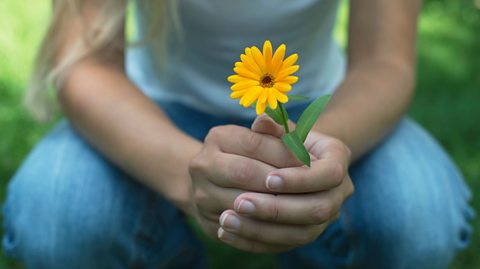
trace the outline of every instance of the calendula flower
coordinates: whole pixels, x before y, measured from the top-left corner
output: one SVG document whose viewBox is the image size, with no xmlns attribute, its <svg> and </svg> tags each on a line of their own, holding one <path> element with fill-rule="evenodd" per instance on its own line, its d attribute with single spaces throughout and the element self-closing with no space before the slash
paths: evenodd
<svg viewBox="0 0 480 269">
<path fill-rule="evenodd" d="M 261 115 L 265 110 L 267 102 L 271 109 L 277 109 L 278 103 L 284 103 L 288 102 L 288 97 L 285 93 L 291 91 L 292 85 L 298 81 L 298 77 L 292 75 L 299 70 L 299 65 L 294 65 L 298 58 L 298 54 L 293 54 L 285 59 L 286 47 L 284 44 L 280 45 L 273 54 L 272 43 L 267 40 L 263 46 L 263 53 L 255 46 L 246 48 L 245 53 L 240 56 L 240 62 L 236 62 L 233 70 L 236 74 L 228 77 L 228 81 L 234 84 L 231 87 L 232 92 L 230 97 L 234 99 L 241 98 L 239 103 L 245 107 L 250 107 L 256 100 L 256 114 Z"/>
</svg>

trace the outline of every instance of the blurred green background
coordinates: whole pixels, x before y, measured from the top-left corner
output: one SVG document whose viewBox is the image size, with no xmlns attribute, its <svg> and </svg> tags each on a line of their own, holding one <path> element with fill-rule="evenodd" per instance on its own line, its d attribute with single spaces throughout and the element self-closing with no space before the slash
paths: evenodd
<svg viewBox="0 0 480 269">
<path fill-rule="evenodd" d="M 480 210 L 480 138 L 480 0 L 425 0 L 419 27 L 418 56 L 418 73 L 417 94 L 409 113 L 439 139 L 442 145 L 450 152 L 464 174 L 475 195 L 473 201 L 474 207 Z M 48 130 L 52 124 L 41 124 L 34 122 L 21 106 L 22 95 L 31 70 L 33 58 L 48 21 L 51 3 L 47 0 L 31 0 L 27 1 L 1 0 L 0 6 L 0 201 L 5 195 L 7 182 L 31 148 Z M 273 256 L 246 254 L 208 241 L 211 268 L 273 268 Z M 458 256 L 451 268 L 480 268 L 480 237 L 476 231 L 469 248 Z M 344 44 L 347 7 L 344 3 L 341 10 L 336 36 Z M 0 268 L 22 268 L 17 263 L 0 255 Z M 472 224 L 477 232 L 480 228 L 480 219 L 478 217 Z M 233 267 L 230 262 L 235 256 L 237 262 Z"/>
</svg>

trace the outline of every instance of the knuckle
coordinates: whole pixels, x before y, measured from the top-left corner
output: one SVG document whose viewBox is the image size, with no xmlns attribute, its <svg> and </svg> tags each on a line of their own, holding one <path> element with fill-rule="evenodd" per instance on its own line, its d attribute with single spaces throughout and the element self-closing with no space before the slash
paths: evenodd
<svg viewBox="0 0 480 269">
<path fill-rule="evenodd" d="M 333 147 L 343 149 L 344 147 L 344 143 L 340 140 L 336 138 L 332 138 L 331 143 L 331 144 Z"/>
<path fill-rule="evenodd" d="M 279 220 L 279 218 L 280 212 L 278 199 L 275 198 L 270 204 L 270 205 L 267 210 L 268 210 L 267 215 L 268 220 L 273 221 L 275 222 Z"/>
<path fill-rule="evenodd" d="M 349 160 L 351 159 L 352 153 L 349 147 L 342 141 L 338 139 L 334 138 L 333 138 L 330 143 L 330 149 L 338 151 L 340 153 L 345 156 Z"/>
<path fill-rule="evenodd" d="M 353 183 L 350 179 L 348 179 L 347 188 L 347 193 L 346 198 L 348 198 L 352 196 L 355 191 L 355 187 Z"/>
<path fill-rule="evenodd" d="M 205 138 L 205 143 L 209 143 L 217 140 L 219 136 L 223 133 L 223 128 L 225 127 L 219 126 L 214 126 L 216 127 L 212 127 L 208 132 Z"/>
<path fill-rule="evenodd" d="M 196 188 L 193 193 L 193 200 L 195 204 L 199 209 L 203 209 L 210 199 L 208 193 L 207 194 L 204 190 Z"/>
<path fill-rule="evenodd" d="M 327 221 L 331 215 L 333 210 L 331 206 L 329 204 L 325 203 L 317 203 L 312 209 L 310 215 L 311 219 L 313 223 L 319 224 L 323 223 Z"/>
<path fill-rule="evenodd" d="M 243 186 L 248 186 L 249 184 L 253 179 L 253 170 L 251 166 L 246 162 L 239 162 L 234 164 L 234 166 L 229 170 L 233 173 L 230 179 L 234 185 Z"/>
<path fill-rule="evenodd" d="M 262 135 L 261 135 L 257 133 L 248 131 L 244 136 L 242 140 L 241 138 L 241 144 L 243 149 L 247 155 L 252 155 L 256 153 L 262 143 L 263 139 Z"/>
<path fill-rule="evenodd" d="M 344 144 L 345 151 L 349 161 L 351 160 L 352 156 L 352 152 L 350 148 L 346 145 Z"/>
<path fill-rule="evenodd" d="M 200 173 L 204 172 L 207 168 L 207 163 L 205 162 L 205 158 L 202 158 L 201 156 L 197 156 L 195 157 L 189 161 L 189 165 L 188 167 L 191 175 Z"/>
<path fill-rule="evenodd" d="M 342 164 L 340 163 L 333 163 L 331 167 L 331 180 L 333 185 L 337 186 L 341 184 L 345 178 L 347 174 L 346 170 Z"/>
</svg>

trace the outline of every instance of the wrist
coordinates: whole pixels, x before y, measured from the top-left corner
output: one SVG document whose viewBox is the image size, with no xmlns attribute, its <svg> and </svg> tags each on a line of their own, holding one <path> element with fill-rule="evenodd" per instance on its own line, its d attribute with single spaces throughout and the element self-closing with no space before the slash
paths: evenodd
<svg viewBox="0 0 480 269">
<path fill-rule="evenodd" d="M 168 155 L 165 155 L 165 149 L 163 152 L 164 157 L 154 179 L 155 189 L 166 199 L 187 215 L 192 215 L 194 211 L 192 196 L 192 184 L 188 168 L 191 159 L 201 151 L 202 143 L 190 138 L 174 144 Z"/>
<path fill-rule="evenodd" d="M 347 122 L 343 120 L 338 114 L 329 113 L 328 110 L 321 115 L 311 130 L 321 134 L 329 136 L 337 139 L 344 143 L 351 150 L 350 140 L 347 134 L 349 133 L 348 128 L 349 127 L 342 123 Z"/>
</svg>

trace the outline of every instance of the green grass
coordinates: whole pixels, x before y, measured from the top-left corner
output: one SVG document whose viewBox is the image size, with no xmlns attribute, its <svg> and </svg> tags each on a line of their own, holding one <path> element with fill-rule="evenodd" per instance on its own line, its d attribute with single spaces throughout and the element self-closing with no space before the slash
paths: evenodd
<svg viewBox="0 0 480 269">
<path fill-rule="evenodd" d="M 480 40 L 480 12 L 472 6 L 475 1 L 457 0 L 432 0 L 425 3 L 420 24 L 418 75 L 417 94 L 409 114 L 436 136 L 450 153 L 464 174 L 475 195 L 473 202 L 474 208 L 480 209 L 480 199 L 477 194 L 480 190 L 480 121 Z M 47 132 L 50 126 L 35 123 L 21 107 L 21 99 L 31 68 L 33 56 L 46 25 L 51 1 L 32 0 L 26 1 L 2 0 L 0 4 L 0 23 L 2 31 L 0 37 L 0 199 L 3 200 L 7 182 L 28 152 L 40 137 Z M 227 262 L 234 259 L 238 262 L 235 268 L 271 268 L 273 264 L 273 256 L 248 254 L 212 243 L 208 243 L 208 248 L 211 254 L 211 268 L 226 268 Z M 469 248 L 458 256 L 451 268 L 461 269 L 480 268 L 480 236 L 475 232 Z M 345 43 L 345 7 L 336 36 Z M 0 268 L 19 268 L 14 262 L 0 255 Z M 480 230 L 480 221 L 477 217 L 473 223 L 475 230 Z"/>
<path fill-rule="evenodd" d="M 432 132 L 450 153 L 464 174 L 474 194 L 473 201 L 474 208 L 479 212 L 480 206 L 480 142 L 479 138 L 480 132 L 479 118 L 480 114 L 480 55 L 477 51 L 480 47 L 480 11 L 471 9 L 461 8 L 451 2 L 434 2 L 426 6 L 420 26 L 421 35 L 419 43 L 418 92 L 411 109 L 411 115 L 418 120 L 428 129 Z M 480 238 L 478 232 L 480 228 L 480 221 L 477 217 L 472 224 L 475 230 L 471 244 L 467 250 L 458 256 L 452 268 L 480 268 Z"/>
</svg>

